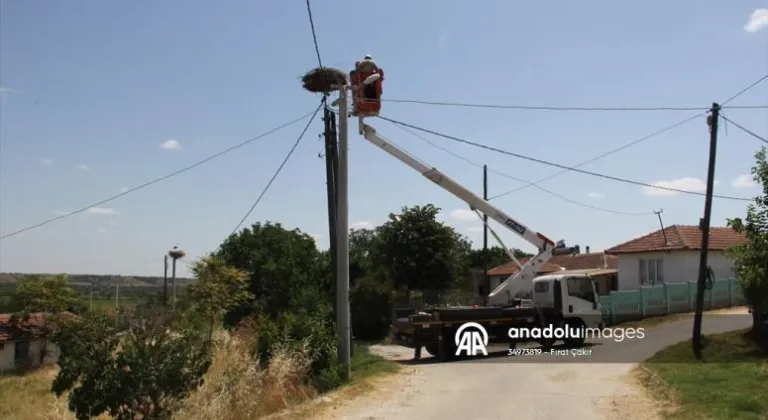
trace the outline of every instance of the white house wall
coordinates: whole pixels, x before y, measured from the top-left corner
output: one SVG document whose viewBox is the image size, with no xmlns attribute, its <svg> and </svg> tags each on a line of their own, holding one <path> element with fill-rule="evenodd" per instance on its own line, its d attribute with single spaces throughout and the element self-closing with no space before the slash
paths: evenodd
<svg viewBox="0 0 768 420">
<path fill-rule="evenodd" d="M 4 342 L 2 351 L 0 349 L 0 371 L 7 371 L 15 368 L 15 342 Z M 29 355 L 30 360 L 33 362 L 33 366 L 37 366 L 39 361 L 40 353 L 42 351 L 44 340 L 34 340 L 30 342 Z M 49 341 L 45 343 L 45 349 L 46 353 L 44 363 L 52 363 L 58 360 L 59 351 L 56 345 Z"/>
<path fill-rule="evenodd" d="M 665 283 L 677 283 L 697 280 L 700 255 L 700 251 L 673 251 L 668 253 L 660 252 L 628 254 L 618 254 L 618 290 L 637 290 L 639 286 L 639 259 L 663 259 L 663 274 Z M 720 251 L 709 251 L 708 256 L 708 264 L 712 269 L 716 279 L 733 278 L 732 262 Z"/>
</svg>

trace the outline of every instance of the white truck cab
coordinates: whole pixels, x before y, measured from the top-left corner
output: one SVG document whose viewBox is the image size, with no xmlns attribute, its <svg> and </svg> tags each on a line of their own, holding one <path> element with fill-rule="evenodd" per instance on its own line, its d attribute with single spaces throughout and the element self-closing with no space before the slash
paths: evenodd
<svg viewBox="0 0 768 420">
<path fill-rule="evenodd" d="M 532 299 L 535 307 L 545 309 L 554 309 L 561 313 L 566 322 L 571 323 L 581 322 L 585 328 L 598 328 L 602 323 L 602 308 L 594 279 L 586 273 L 570 273 L 566 271 L 554 273 L 537 277 L 533 280 L 533 286 Z"/>
</svg>

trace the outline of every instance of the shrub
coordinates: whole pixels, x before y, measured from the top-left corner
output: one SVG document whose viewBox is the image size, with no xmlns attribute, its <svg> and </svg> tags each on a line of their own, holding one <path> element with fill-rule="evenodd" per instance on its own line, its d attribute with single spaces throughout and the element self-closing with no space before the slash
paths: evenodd
<svg viewBox="0 0 768 420">
<path fill-rule="evenodd" d="M 380 340 L 386 337 L 391 325 L 391 314 L 393 303 L 393 299 L 390 285 L 375 278 L 364 278 L 359 280 L 357 284 L 350 294 L 351 303 L 352 327 L 355 338 L 369 341 Z"/>
</svg>

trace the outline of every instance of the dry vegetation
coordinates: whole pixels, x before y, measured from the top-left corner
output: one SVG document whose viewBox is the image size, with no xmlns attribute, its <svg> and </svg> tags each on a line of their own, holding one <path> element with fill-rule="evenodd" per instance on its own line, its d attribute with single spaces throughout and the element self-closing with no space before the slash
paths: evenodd
<svg viewBox="0 0 768 420">
<path fill-rule="evenodd" d="M 293 351 L 287 347 L 280 348 L 273 357 L 269 367 L 262 369 L 251 356 L 251 341 L 219 331 L 212 365 L 206 374 L 204 384 L 186 400 L 182 408 L 176 415 L 175 419 L 234 420 L 253 419 L 269 415 L 298 404 L 316 396 L 316 391 L 306 385 L 304 380 L 310 364 L 309 349 L 303 347 Z M 74 420 L 67 407 L 67 399 L 56 399 L 50 391 L 51 383 L 57 372 L 56 367 L 47 367 L 24 375 L 10 375 L 0 376 L 0 418 L 7 420 Z M 392 365 L 380 366 L 372 372 L 370 358 L 363 369 L 365 377 L 379 372 L 395 370 Z"/>
</svg>

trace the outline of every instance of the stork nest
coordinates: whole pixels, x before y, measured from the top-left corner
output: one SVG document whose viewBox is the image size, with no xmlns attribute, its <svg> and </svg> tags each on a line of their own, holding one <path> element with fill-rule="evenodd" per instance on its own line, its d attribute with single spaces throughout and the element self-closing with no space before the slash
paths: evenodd
<svg viewBox="0 0 768 420">
<path fill-rule="evenodd" d="M 332 91 L 337 89 L 333 85 L 346 85 L 348 84 L 346 72 L 335 68 L 321 67 L 323 68 L 316 68 L 308 72 L 301 78 L 304 89 L 310 92 L 317 93 L 329 93 Z"/>
</svg>

